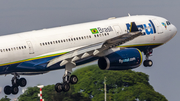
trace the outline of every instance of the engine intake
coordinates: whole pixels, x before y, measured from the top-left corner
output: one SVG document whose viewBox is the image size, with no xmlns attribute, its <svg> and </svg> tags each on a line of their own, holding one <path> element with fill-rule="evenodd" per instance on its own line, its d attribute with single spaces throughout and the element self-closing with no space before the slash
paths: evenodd
<svg viewBox="0 0 180 101">
<path fill-rule="evenodd" d="M 104 57 L 100 57 L 98 61 L 98 65 L 100 69 L 107 70 L 124 70 L 136 68 L 140 66 L 142 62 L 142 56 L 141 51 L 135 48 L 129 48 L 121 50 L 120 50 L 112 53 Z"/>
</svg>

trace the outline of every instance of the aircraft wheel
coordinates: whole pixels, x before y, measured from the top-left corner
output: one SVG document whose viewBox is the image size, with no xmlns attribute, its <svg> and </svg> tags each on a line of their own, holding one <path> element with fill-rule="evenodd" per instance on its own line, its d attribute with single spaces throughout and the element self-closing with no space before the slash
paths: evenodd
<svg viewBox="0 0 180 101">
<path fill-rule="evenodd" d="M 152 60 L 145 60 L 143 63 L 144 66 L 147 67 L 151 67 L 153 64 Z"/>
<path fill-rule="evenodd" d="M 62 90 L 65 92 L 69 91 L 70 87 L 69 83 L 65 82 L 62 84 Z"/>
<path fill-rule="evenodd" d="M 56 93 L 57 92 L 61 92 L 62 90 L 62 84 L 61 83 L 57 83 L 55 86 Z"/>
<path fill-rule="evenodd" d="M 18 81 L 18 82 L 21 87 L 25 87 L 27 83 L 26 79 L 24 78 L 20 78 Z"/>
<path fill-rule="evenodd" d="M 14 93 L 14 95 L 18 93 L 19 92 L 19 88 L 16 86 L 12 86 L 12 90 L 11 88 L 12 92 L 13 95 Z"/>
<path fill-rule="evenodd" d="M 78 80 L 77 76 L 73 75 L 70 77 L 70 80 L 71 84 L 75 84 L 79 81 Z"/>
<path fill-rule="evenodd" d="M 9 86 L 5 86 L 4 88 L 4 92 L 6 95 L 10 95 L 11 93 L 11 87 Z"/>
</svg>

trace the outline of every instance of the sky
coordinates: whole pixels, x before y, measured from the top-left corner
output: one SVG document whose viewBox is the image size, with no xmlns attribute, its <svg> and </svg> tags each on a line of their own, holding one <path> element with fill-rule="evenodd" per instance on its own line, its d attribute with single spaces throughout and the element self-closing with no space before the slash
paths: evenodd
<svg viewBox="0 0 180 101">
<path fill-rule="evenodd" d="M 68 25 L 93 21 L 102 20 L 106 19 L 110 17 L 119 17 L 128 16 L 128 12 L 132 15 L 154 15 L 163 17 L 167 19 L 172 23 L 179 29 L 180 24 L 179 22 L 180 14 L 178 10 L 180 10 L 180 1 L 178 0 L 122 0 L 75 0 L 0 0 L 0 35 L 5 35 L 22 32 L 55 27 Z M 180 81 L 178 77 L 180 77 L 180 69 L 179 64 L 180 56 L 179 52 L 180 48 L 178 47 L 180 36 L 178 31 L 176 36 L 171 40 L 167 43 L 153 50 L 153 57 L 149 57 L 153 60 L 154 64 L 152 67 L 148 68 L 141 66 L 133 71 L 143 72 L 149 75 L 149 81 L 156 91 L 162 94 L 170 101 L 178 101 L 180 98 L 179 93 L 180 95 Z M 62 77 L 64 73 L 64 70 L 55 70 L 57 71 L 52 71 L 46 74 L 34 76 L 20 76 L 26 78 L 28 83 L 26 87 L 35 86 L 39 84 L 47 85 L 56 83 L 62 81 Z M 0 89 L 7 85 L 11 85 L 11 79 L 14 75 L 0 75 Z M 13 98 L 17 98 L 21 94 L 22 88 L 20 88 L 20 92 L 16 95 L 11 95 L 7 97 Z M 0 99 L 6 95 L 0 91 Z"/>
</svg>

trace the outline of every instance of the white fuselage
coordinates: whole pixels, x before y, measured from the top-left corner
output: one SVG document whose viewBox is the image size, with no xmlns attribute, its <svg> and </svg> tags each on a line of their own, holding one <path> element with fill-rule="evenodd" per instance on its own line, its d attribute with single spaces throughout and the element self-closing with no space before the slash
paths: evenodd
<svg viewBox="0 0 180 101">
<path fill-rule="evenodd" d="M 150 46 L 154 46 L 152 45 L 158 46 L 163 44 L 172 38 L 177 32 L 177 30 L 173 24 L 168 25 L 164 26 L 160 23 L 166 23 L 166 19 L 154 16 L 128 16 L 130 17 L 125 17 L 106 20 L 92 22 L 86 23 L 67 26 L 47 29 L 40 30 L 21 33 L 3 36 L 0 37 L 0 66 L 10 65 L 12 64 L 19 63 L 32 60 L 39 59 L 47 57 L 59 55 L 79 48 L 106 41 L 107 40 L 128 32 L 127 25 L 127 24 L 131 22 L 135 22 L 137 26 L 138 25 L 143 25 L 143 24 L 147 25 L 147 30 L 149 31 L 151 30 L 149 25 L 148 27 L 149 22 L 151 19 L 156 29 L 156 33 L 151 33 L 148 35 L 145 33 L 145 35 L 140 36 L 126 43 L 121 45 L 120 47 L 127 47 Z M 97 28 L 99 33 L 100 34 L 93 34 L 90 29 Z M 146 32 L 147 31 L 146 30 L 141 28 L 142 32 Z M 108 28 L 112 28 L 112 31 L 108 30 Z"/>
</svg>

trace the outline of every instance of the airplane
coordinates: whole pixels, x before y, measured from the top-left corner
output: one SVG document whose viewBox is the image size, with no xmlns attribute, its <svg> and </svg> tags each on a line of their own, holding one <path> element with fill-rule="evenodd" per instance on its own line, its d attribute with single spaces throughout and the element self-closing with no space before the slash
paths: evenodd
<svg viewBox="0 0 180 101">
<path fill-rule="evenodd" d="M 161 17 L 149 15 L 136 15 L 132 16 L 131 15 L 123 17 L 117 18 L 114 17 L 104 20 L 84 23 L 53 28 L 39 30 L 19 33 L 4 36 L 0 36 L 0 75 L 13 74 L 12 82 L 12 86 L 8 85 L 4 87 L 4 93 L 8 95 L 13 94 L 17 94 L 19 91 L 19 87 L 25 87 L 27 83 L 26 78 L 20 78 L 20 75 L 35 75 L 47 73 L 52 70 L 65 69 L 65 72 L 63 77 L 63 83 L 57 83 L 55 86 L 55 90 L 58 92 L 65 92 L 69 91 L 70 87 L 70 83 L 75 85 L 78 81 L 78 77 L 75 75 L 71 75 L 72 69 L 77 66 L 98 60 L 98 65 L 100 69 L 105 70 L 124 70 L 136 68 L 141 65 L 143 60 L 142 55 L 142 51 L 146 57 L 143 63 L 144 67 L 151 67 L 153 64 L 152 60 L 149 59 L 153 51 L 152 50 L 157 47 L 162 45 L 167 42 L 175 36 L 177 32 L 177 28 L 167 20 Z"/>
</svg>

